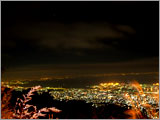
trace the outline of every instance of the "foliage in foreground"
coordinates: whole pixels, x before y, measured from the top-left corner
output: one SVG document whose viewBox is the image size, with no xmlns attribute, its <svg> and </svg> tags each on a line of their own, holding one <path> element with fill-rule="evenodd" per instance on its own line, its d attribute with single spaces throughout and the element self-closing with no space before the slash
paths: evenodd
<svg viewBox="0 0 160 120">
<path fill-rule="evenodd" d="M 1 118 L 4 119 L 11 119 L 13 114 L 13 113 L 9 107 L 9 105 L 11 97 L 11 93 L 12 89 L 8 90 L 5 88 L 7 87 L 1 86 Z"/>
<path fill-rule="evenodd" d="M 13 112 L 9 109 L 8 105 L 11 95 L 12 94 L 6 94 L 3 92 L 4 94 L 2 98 L 2 110 L 3 108 L 2 114 L 2 118 L 5 119 L 38 119 L 40 117 L 45 117 L 46 115 L 46 113 L 51 112 L 58 113 L 62 111 L 54 107 L 48 108 L 46 107 L 39 110 L 38 110 L 36 106 L 28 104 L 29 101 L 32 100 L 32 94 L 33 96 L 35 91 L 41 88 L 40 86 L 36 86 L 32 88 L 31 89 L 28 93 L 29 94 L 23 95 L 23 99 L 17 98 L 17 100 L 14 111 Z M 2 88 L 4 87 L 1 87 L 2 91 L 3 90 Z M 4 101 L 7 100 L 6 102 Z"/>
</svg>

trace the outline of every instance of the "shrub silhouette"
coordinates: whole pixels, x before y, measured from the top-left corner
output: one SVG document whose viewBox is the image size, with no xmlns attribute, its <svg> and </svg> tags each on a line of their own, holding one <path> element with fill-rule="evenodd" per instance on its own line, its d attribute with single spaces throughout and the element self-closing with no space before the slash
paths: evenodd
<svg viewBox="0 0 160 120">
<path fill-rule="evenodd" d="M 1 111 L 2 109 L 1 113 L 2 117 L 0 118 L 5 119 L 37 119 L 45 117 L 48 114 L 46 113 L 51 113 L 51 115 L 49 115 L 49 118 L 53 118 L 53 112 L 55 113 L 59 113 L 62 111 L 54 107 L 50 107 L 48 108 L 46 107 L 39 109 L 36 108 L 38 107 L 32 104 L 29 104 L 30 100 L 31 101 L 34 94 L 37 90 L 41 88 L 40 86 L 36 86 L 32 88 L 31 89 L 26 95 L 23 95 L 23 98 L 17 98 L 16 104 L 13 110 L 9 107 L 10 102 L 12 94 L 10 93 L 14 90 L 12 89 L 5 90 L 7 89 L 7 88 L 3 86 L 1 88 L 1 94 L 2 98 L 1 103 Z"/>
<path fill-rule="evenodd" d="M 46 108 L 48 107 L 43 108 L 39 110 L 38 110 L 36 106 L 29 104 L 27 103 L 32 99 L 32 95 L 33 96 L 35 91 L 41 88 L 40 86 L 36 86 L 32 88 L 31 89 L 28 93 L 29 94 L 23 95 L 23 99 L 19 98 L 17 98 L 16 106 L 15 107 L 14 111 L 13 118 L 20 119 L 38 119 L 40 117 L 45 117 L 47 112 L 53 112 L 58 113 L 62 111 L 58 109 L 57 109 L 54 107 Z"/>
<path fill-rule="evenodd" d="M 9 106 L 11 97 L 11 93 L 12 89 L 8 89 L 4 86 L 2 84 L 1 89 L 1 118 L 4 119 L 11 119 L 13 114 L 13 113 Z"/>
</svg>

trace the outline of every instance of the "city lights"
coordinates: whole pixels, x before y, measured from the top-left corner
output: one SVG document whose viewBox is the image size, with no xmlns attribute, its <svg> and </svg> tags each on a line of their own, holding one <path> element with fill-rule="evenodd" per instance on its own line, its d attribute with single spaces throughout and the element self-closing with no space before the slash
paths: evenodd
<svg viewBox="0 0 160 120">
<path fill-rule="evenodd" d="M 47 87 L 41 88 L 38 92 L 38 94 L 42 94 L 44 92 L 50 91 L 49 92 L 53 97 L 53 99 L 62 101 L 62 100 L 66 101 L 71 100 L 83 100 L 87 102 L 85 103 L 91 103 L 96 107 L 101 106 L 106 103 L 113 103 L 118 105 L 125 106 L 127 105 L 134 109 L 134 110 L 138 109 L 146 109 L 148 117 L 155 118 L 159 117 L 158 116 L 158 113 L 151 115 L 149 111 L 155 110 L 159 108 L 159 85 L 158 83 L 150 84 L 140 84 L 136 82 L 132 83 L 134 84 L 117 83 L 119 82 L 114 83 L 108 82 L 110 83 L 101 83 L 98 85 L 91 86 L 87 89 L 73 88 L 63 88 Z M 21 91 L 24 89 L 28 89 L 25 87 L 21 87 L 19 86 L 15 88 L 16 90 Z M 12 87 L 14 86 L 9 86 L 8 84 L 8 87 Z"/>
</svg>

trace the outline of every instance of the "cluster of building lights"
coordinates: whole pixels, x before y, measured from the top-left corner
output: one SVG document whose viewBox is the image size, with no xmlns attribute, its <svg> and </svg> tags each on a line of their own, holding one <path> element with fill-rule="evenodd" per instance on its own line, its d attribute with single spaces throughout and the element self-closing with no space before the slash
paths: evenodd
<svg viewBox="0 0 160 120">
<path fill-rule="evenodd" d="M 146 111 L 149 111 L 154 110 L 158 111 L 156 115 L 155 113 L 153 117 L 152 113 L 147 116 L 151 118 L 156 118 L 158 117 L 159 109 L 159 83 L 149 84 L 142 84 L 138 85 L 142 88 L 142 91 L 136 91 L 138 90 L 129 84 L 121 83 L 116 83 L 118 82 L 115 83 L 101 83 L 98 85 L 90 86 L 90 87 L 86 89 L 72 88 L 60 88 L 46 87 L 39 90 L 38 93 L 41 94 L 44 92 L 49 92 L 53 97 L 53 99 L 60 100 L 60 101 L 65 100 L 65 101 L 72 100 L 83 100 L 87 102 L 85 103 L 91 103 L 96 107 L 101 106 L 107 103 L 111 103 L 115 104 L 126 107 L 125 106 L 129 107 L 128 109 L 132 108 L 133 107 L 133 103 L 136 108 L 141 108 L 141 110 L 146 109 Z M 21 87 L 16 87 L 16 90 L 21 90 L 21 91 L 25 88 Z M 146 107 L 146 105 L 148 105 L 151 107 Z M 138 104 L 134 104 L 137 103 L 138 101 Z"/>
</svg>

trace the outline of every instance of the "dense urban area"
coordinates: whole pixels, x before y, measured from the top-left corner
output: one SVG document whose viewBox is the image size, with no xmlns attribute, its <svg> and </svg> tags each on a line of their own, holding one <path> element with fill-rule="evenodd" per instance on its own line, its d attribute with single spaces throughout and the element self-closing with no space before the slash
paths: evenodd
<svg viewBox="0 0 160 120">
<path fill-rule="evenodd" d="M 140 84 L 135 82 L 135 83 L 130 84 L 122 83 L 101 83 L 98 85 L 89 86 L 89 87 L 85 89 L 79 88 L 62 88 L 48 87 L 44 87 L 38 90 L 38 94 L 40 95 L 44 92 L 49 92 L 51 96 L 53 96 L 54 101 L 55 100 L 61 101 L 78 100 L 83 100 L 87 103 L 92 103 L 92 106 L 97 107 L 95 108 L 102 106 L 107 103 L 114 104 L 118 105 L 122 107 L 128 107 L 128 109 L 133 109 L 143 111 L 145 108 L 147 117 L 155 119 L 159 117 L 159 83 L 149 84 Z M 26 89 L 28 89 L 28 87 L 16 86 L 15 88 L 14 86 L 10 84 L 11 85 L 5 85 L 10 88 L 14 88 L 17 91 L 22 91 Z M 152 112 L 150 111 L 155 111 L 153 116 Z M 4 84 L 6 83 L 1 83 Z"/>
</svg>

